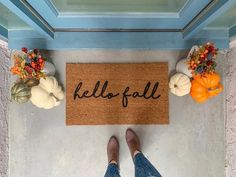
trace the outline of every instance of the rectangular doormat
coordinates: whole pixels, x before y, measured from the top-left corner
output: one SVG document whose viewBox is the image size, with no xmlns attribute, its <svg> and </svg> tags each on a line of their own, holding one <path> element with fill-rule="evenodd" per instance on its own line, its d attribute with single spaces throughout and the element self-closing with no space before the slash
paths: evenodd
<svg viewBox="0 0 236 177">
<path fill-rule="evenodd" d="M 168 62 L 161 62 L 157 63 L 133 64 L 66 64 L 66 125 L 91 125 L 114 124 L 169 124 L 169 111 L 168 88 Z"/>
</svg>

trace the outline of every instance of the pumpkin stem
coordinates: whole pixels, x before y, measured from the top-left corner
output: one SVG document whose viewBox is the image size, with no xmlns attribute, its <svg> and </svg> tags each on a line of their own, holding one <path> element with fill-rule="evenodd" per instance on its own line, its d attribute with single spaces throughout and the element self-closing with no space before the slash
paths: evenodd
<svg viewBox="0 0 236 177">
<path fill-rule="evenodd" d="M 174 88 L 177 88 L 178 87 L 175 83 L 174 86 Z"/>
<path fill-rule="evenodd" d="M 208 88 L 208 91 L 213 91 L 218 89 L 220 88 L 217 87 L 213 88 Z"/>
<path fill-rule="evenodd" d="M 53 93 L 50 93 L 50 96 L 53 96 L 56 100 L 57 102 L 60 101 Z"/>
</svg>

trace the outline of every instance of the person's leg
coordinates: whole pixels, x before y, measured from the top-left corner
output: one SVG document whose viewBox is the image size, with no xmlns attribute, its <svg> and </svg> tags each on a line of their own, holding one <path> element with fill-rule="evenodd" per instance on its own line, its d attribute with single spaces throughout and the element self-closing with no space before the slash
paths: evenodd
<svg viewBox="0 0 236 177">
<path fill-rule="evenodd" d="M 134 158 L 135 170 L 135 176 L 138 177 L 161 177 L 160 173 L 157 170 L 142 153 L 137 153 L 139 154 L 136 154 Z"/>
<path fill-rule="evenodd" d="M 105 177 L 120 177 L 118 165 L 113 163 L 110 163 L 107 168 L 107 170 L 105 174 Z"/>
<path fill-rule="evenodd" d="M 106 169 L 105 177 L 120 177 L 119 173 L 119 169 L 118 165 L 119 161 L 119 144 L 117 138 L 114 136 L 112 136 L 109 141 L 107 147 L 108 164 L 107 171 Z"/>
<path fill-rule="evenodd" d="M 131 155 L 135 165 L 135 177 L 161 177 L 160 173 L 156 170 L 156 169 L 145 157 L 141 152 L 141 148 L 139 139 L 135 132 L 131 129 L 127 129 L 126 134 L 126 139 L 128 146 L 130 150 Z"/>
</svg>

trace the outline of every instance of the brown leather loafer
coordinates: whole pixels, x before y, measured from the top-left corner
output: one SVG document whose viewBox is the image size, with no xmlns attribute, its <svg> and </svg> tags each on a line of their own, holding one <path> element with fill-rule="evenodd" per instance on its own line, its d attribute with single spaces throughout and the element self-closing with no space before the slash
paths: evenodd
<svg viewBox="0 0 236 177">
<path fill-rule="evenodd" d="M 139 139 L 137 135 L 132 129 L 128 128 L 126 131 L 126 141 L 128 145 L 132 158 L 134 158 L 134 153 L 137 151 L 141 152 L 141 148 Z"/>
<path fill-rule="evenodd" d="M 113 137 L 110 137 L 107 147 L 107 153 L 108 159 L 108 163 L 112 162 L 117 164 L 118 166 L 119 160 L 119 143 L 116 137 L 115 136 L 111 136 Z"/>
</svg>

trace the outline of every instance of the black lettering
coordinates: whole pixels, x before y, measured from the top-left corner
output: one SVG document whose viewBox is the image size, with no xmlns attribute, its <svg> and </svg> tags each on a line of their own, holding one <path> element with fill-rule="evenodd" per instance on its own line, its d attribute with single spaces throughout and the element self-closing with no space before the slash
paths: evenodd
<svg viewBox="0 0 236 177">
<path fill-rule="evenodd" d="M 128 105 L 128 97 L 132 95 L 131 94 L 127 94 L 129 90 L 129 87 L 126 87 L 125 91 L 123 93 L 122 103 L 123 107 L 127 107 Z"/>
</svg>

